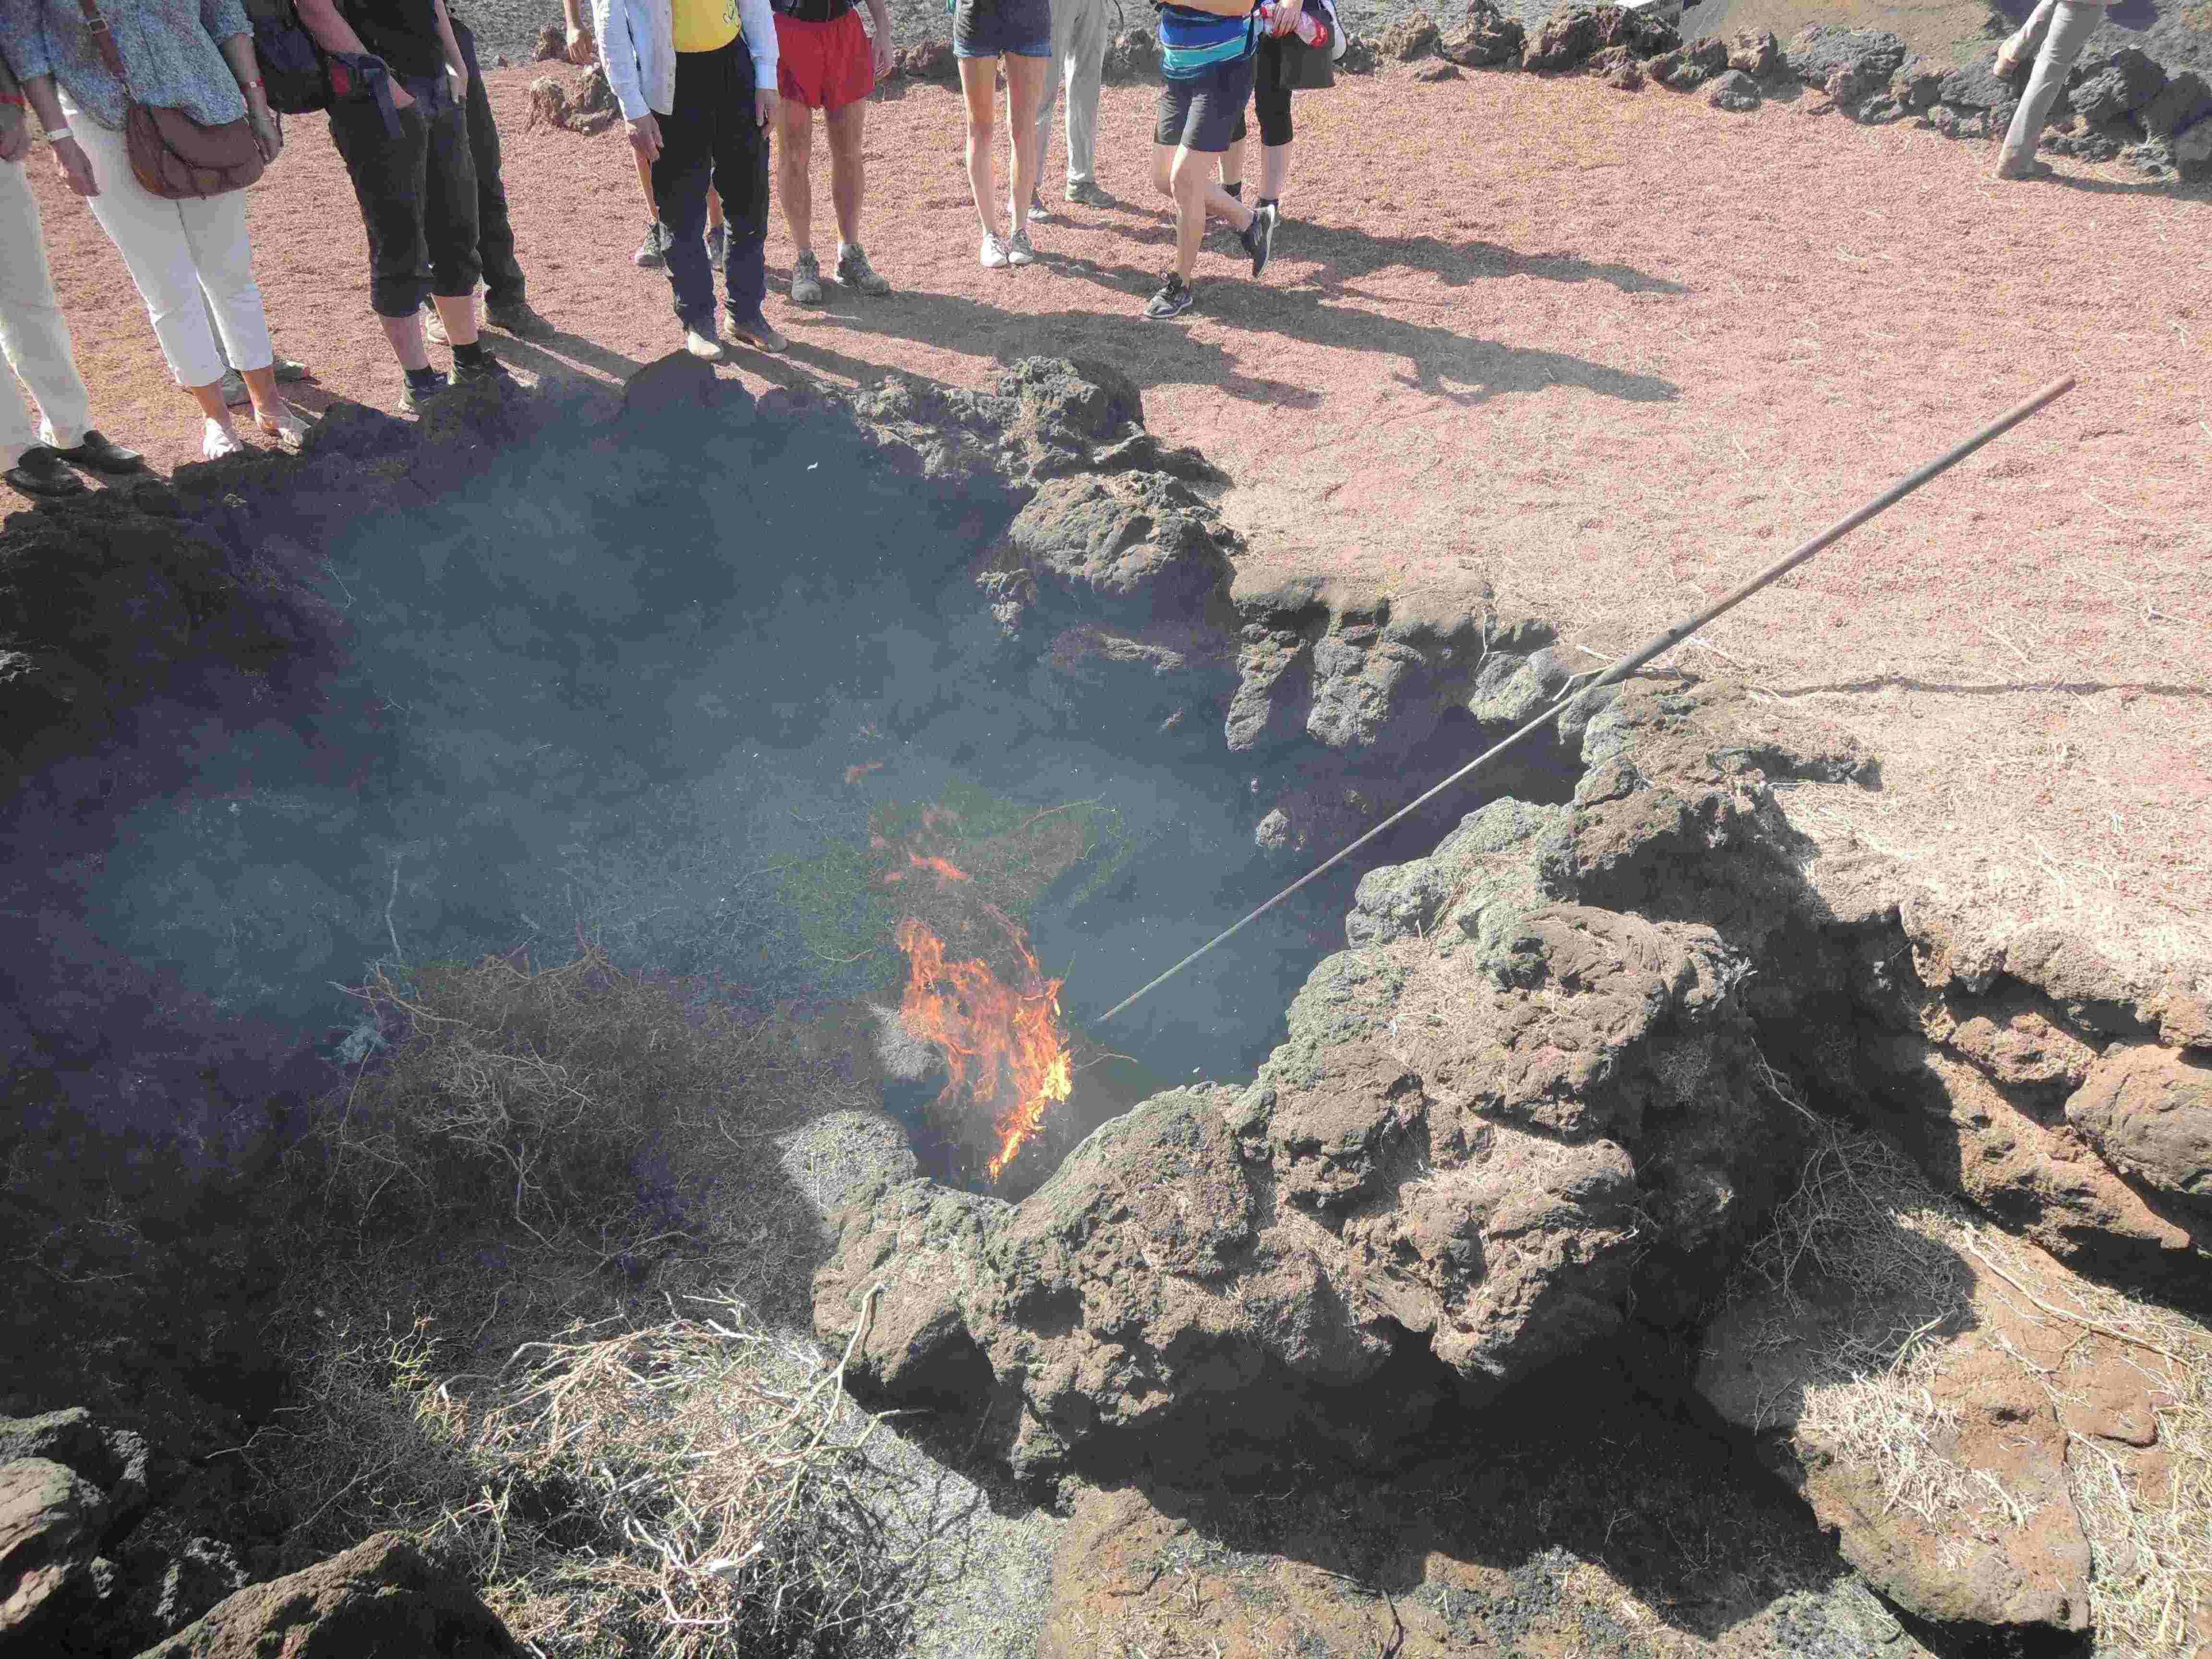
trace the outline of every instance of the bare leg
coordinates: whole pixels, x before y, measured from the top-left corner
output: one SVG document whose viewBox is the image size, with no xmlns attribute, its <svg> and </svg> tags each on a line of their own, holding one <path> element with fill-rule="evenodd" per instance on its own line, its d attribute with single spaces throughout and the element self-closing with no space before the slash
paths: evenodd
<svg viewBox="0 0 2212 1659">
<path fill-rule="evenodd" d="M 434 296 L 434 302 L 450 343 L 455 346 L 468 346 L 477 343 L 478 336 L 474 296 Z"/>
<path fill-rule="evenodd" d="M 794 99 L 787 98 L 779 103 L 776 137 L 776 181 L 786 222 L 796 252 L 812 252 L 811 173 L 811 109 Z"/>
<path fill-rule="evenodd" d="M 1262 146 L 1260 197 L 1271 201 L 1279 201 L 1286 187 L 1290 169 L 1291 146 L 1286 143 L 1278 146 Z"/>
<path fill-rule="evenodd" d="M 842 245 L 857 245 L 864 193 L 865 169 L 863 139 L 866 102 L 863 99 L 827 112 L 823 122 L 831 158 L 833 203 Z"/>
<path fill-rule="evenodd" d="M 1052 64 L 1051 58 L 1009 54 L 1006 58 L 1010 137 L 1013 155 L 1011 197 L 1013 233 L 1018 235 L 1025 230 L 1037 179 L 1041 151 L 1038 142 L 1037 113 Z"/>
<path fill-rule="evenodd" d="M 1244 173 L 1244 143 L 1243 140 L 1235 140 L 1221 155 L 1218 167 L 1219 181 L 1225 188 L 1241 185 Z"/>
<path fill-rule="evenodd" d="M 379 317 L 380 322 L 403 370 L 417 371 L 428 367 L 428 357 L 424 338 L 420 310 L 402 318 Z M 473 338 L 473 321 L 471 318 L 470 325 Z M 441 306 L 440 314 L 443 321 L 444 314 Z"/>
<path fill-rule="evenodd" d="M 724 226 L 725 222 L 723 206 L 718 192 L 710 187 L 707 202 L 707 227 L 709 231 Z"/>
<path fill-rule="evenodd" d="M 967 114 L 965 161 L 981 228 L 987 234 L 1003 235 L 998 228 L 993 176 L 992 147 L 997 64 L 995 59 L 963 58 L 957 60 Z"/>
<path fill-rule="evenodd" d="M 201 409 L 206 419 L 229 430 L 233 425 L 231 414 L 222 396 L 222 383 L 219 380 L 204 386 L 187 387 L 187 391 Z"/>
</svg>

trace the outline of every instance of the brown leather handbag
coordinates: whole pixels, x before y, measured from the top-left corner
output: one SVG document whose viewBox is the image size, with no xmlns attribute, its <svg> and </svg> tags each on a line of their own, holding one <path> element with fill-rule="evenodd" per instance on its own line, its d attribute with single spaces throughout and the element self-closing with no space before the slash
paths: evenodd
<svg viewBox="0 0 2212 1659">
<path fill-rule="evenodd" d="M 151 194 L 167 199 L 208 198 L 243 188 L 258 180 L 266 166 L 248 118 L 214 125 L 201 125 L 180 109 L 145 106 L 132 94 L 118 46 L 93 0 L 79 0 L 84 19 L 105 65 L 125 92 L 126 148 L 136 179 Z"/>
</svg>

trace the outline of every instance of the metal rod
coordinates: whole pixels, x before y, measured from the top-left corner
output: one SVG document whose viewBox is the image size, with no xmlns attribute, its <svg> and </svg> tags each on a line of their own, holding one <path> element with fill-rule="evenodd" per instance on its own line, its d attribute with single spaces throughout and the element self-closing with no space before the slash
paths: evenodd
<svg viewBox="0 0 2212 1659">
<path fill-rule="evenodd" d="M 1577 696 L 1564 699 L 1443 780 L 1091 1023 L 1103 1024 L 1441 793 L 1479 771 L 1528 737 L 1557 721 L 1566 710 L 1597 688 L 1622 681 L 1709 623 L 1799 566 L 1972 453 L 2039 411 L 2075 386 L 2075 379 L 2069 375 L 2053 382 L 1951 450 L 1899 482 L 1888 490 L 1811 538 L 1711 606 L 1662 633 L 1595 678 Z"/>
</svg>

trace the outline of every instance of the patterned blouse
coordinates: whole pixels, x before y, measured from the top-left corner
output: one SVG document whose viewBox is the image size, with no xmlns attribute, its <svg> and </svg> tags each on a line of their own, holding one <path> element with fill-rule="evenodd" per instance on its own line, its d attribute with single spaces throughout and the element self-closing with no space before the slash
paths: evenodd
<svg viewBox="0 0 2212 1659">
<path fill-rule="evenodd" d="M 95 0 L 107 22 L 137 100 L 150 106 L 179 108 L 200 123 L 217 125 L 246 114 L 245 98 L 217 43 L 251 31 L 241 0 Z M 125 125 L 125 93 L 101 60 L 77 0 L 0 0 L 0 49 L 21 81 L 51 74 L 86 117 L 114 131 Z"/>
</svg>

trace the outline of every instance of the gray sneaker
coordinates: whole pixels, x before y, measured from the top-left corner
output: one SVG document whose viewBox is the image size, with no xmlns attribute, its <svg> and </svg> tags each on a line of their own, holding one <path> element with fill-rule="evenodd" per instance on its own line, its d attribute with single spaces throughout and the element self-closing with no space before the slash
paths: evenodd
<svg viewBox="0 0 2212 1659">
<path fill-rule="evenodd" d="M 1106 208 L 1114 205 L 1115 199 L 1093 179 L 1071 180 L 1065 188 L 1065 199 L 1070 203 L 1091 208 Z"/>
<path fill-rule="evenodd" d="M 665 263 L 665 252 L 668 243 L 668 232 L 656 221 L 649 225 L 647 235 L 632 257 L 634 264 L 641 269 L 661 269 Z"/>
<path fill-rule="evenodd" d="M 818 307 L 824 303 L 824 295 L 817 255 L 811 249 L 799 252 L 793 258 L 790 280 L 790 299 L 794 305 Z"/>
<path fill-rule="evenodd" d="M 1027 228 L 1025 227 L 1008 239 L 1005 245 L 1008 262 L 1015 267 L 1026 266 L 1036 263 L 1037 257 L 1031 244 Z"/>
<path fill-rule="evenodd" d="M 839 284 L 861 294 L 878 296 L 890 293 L 892 286 L 873 269 L 863 248 L 855 243 L 841 245 L 835 275 Z"/>
</svg>

